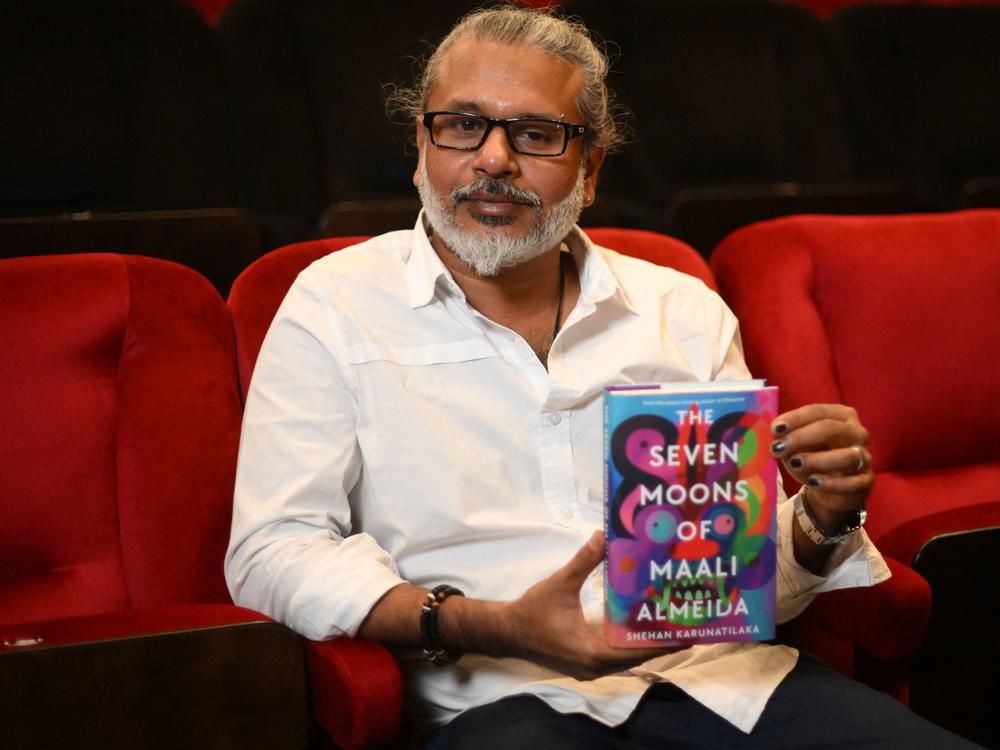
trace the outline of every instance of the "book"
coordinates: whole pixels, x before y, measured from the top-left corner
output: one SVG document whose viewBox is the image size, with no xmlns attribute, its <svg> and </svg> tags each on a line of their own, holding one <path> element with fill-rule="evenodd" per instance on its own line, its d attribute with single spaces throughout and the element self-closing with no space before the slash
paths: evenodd
<svg viewBox="0 0 1000 750">
<path fill-rule="evenodd" d="M 770 453 L 770 423 L 777 416 L 778 389 L 759 380 L 749 381 L 609 387 L 604 394 L 605 472 L 605 530 L 606 534 L 604 638 L 610 645 L 621 647 L 641 647 L 766 640 L 774 638 L 776 563 L 777 463 Z"/>
</svg>

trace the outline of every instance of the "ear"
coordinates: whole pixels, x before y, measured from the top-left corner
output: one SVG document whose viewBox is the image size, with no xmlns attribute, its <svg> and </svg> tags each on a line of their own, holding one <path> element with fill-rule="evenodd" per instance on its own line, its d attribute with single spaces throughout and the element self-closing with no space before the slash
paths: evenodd
<svg viewBox="0 0 1000 750">
<path fill-rule="evenodd" d="M 584 195 L 590 196 L 590 200 L 586 205 L 592 202 L 596 195 L 596 191 L 599 172 L 604 160 L 606 153 L 604 147 L 593 147 L 585 160 L 584 187 Z"/>
<path fill-rule="evenodd" d="M 425 151 L 427 143 L 426 130 L 418 120 L 416 127 L 416 140 L 418 152 L 418 159 L 417 166 L 413 175 L 412 182 L 415 187 L 420 187 L 421 183 L 421 170 L 420 166 L 425 156 Z"/>
</svg>

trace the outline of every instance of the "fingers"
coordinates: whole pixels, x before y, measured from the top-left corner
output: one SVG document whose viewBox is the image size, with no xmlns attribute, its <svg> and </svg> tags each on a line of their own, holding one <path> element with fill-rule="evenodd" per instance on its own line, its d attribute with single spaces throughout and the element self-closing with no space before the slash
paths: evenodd
<svg viewBox="0 0 1000 750">
<path fill-rule="evenodd" d="M 850 475 L 862 474 L 871 465 L 872 455 L 864 448 L 858 445 L 853 445 L 848 447 L 819 452 L 800 452 L 788 456 L 787 461 L 789 469 L 796 477 L 807 477 L 814 474 L 821 475 L 829 474 Z"/>
<path fill-rule="evenodd" d="M 771 446 L 771 453 L 782 460 L 798 481 L 805 481 L 808 477 L 822 475 L 853 475 L 868 473 L 873 458 L 867 450 L 868 432 L 860 422 L 854 409 L 841 405 L 820 404 L 800 408 L 781 415 L 772 422 L 772 434 L 776 437 Z"/>
<path fill-rule="evenodd" d="M 866 446 L 868 441 L 868 433 L 858 420 L 854 411 L 850 410 L 851 414 L 845 414 L 846 419 L 824 416 L 810 422 L 801 423 L 794 427 L 788 422 L 783 422 L 778 419 L 772 424 L 772 433 L 777 438 L 772 444 L 772 453 L 779 457 L 789 456 L 803 452 L 853 446 Z"/>
<path fill-rule="evenodd" d="M 811 487 L 817 494 L 810 494 L 822 505 L 832 510 L 848 510 L 863 506 L 873 484 L 872 457 L 867 448 L 868 434 L 853 408 L 838 404 L 814 404 L 784 413 L 772 421 L 772 433 L 775 438 L 771 446 L 771 453 L 781 460 L 796 480 Z"/>
<path fill-rule="evenodd" d="M 613 648 L 591 630 L 585 619 L 580 602 L 580 590 L 591 573 L 604 559 L 605 541 L 603 532 L 597 531 L 578 549 L 564 566 L 530 588 L 521 597 L 505 606 L 502 619 L 508 631 L 506 642 L 511 654 L 542 664 L 579 679 L 587 680 L 628 669 L 652 658 L 679 649 L 629 649 Z"/>
<path fill-rule="evenodd" d="M 846 498 L 841 502 L 826 502 L 825 504 L 833 507 L 852 508 L 859 504 L 851 499 L 857 496 L 866 497 L 873 484 L 873 477 L 871 472 L 847 476 L 827 475 L 812 475 L 808 477 L 805 483 L 809 486 L 829 495 L 834 495 Z"/>
<path fill-rule="evenodd" d="M 580 547 L 571 559 L 553 575 L 573 584 L 577 591 L 590 574 L 603 560 L 605 550 L 604 535 L 602 531 L 596 531 L 584 545 Z"/>
<path fill-rule="evenodd" d="M 786 433 L 791 432 L 811 423 L 826 419 L 831 419 L 844 422 L 852 422 L 859 423 L 857 412 L 851 407 L 840 404 L 811 404 L 784 413 L 775 418 L 772 424 L 772 431 L 775 436 L 780 436 Z"/>
</svg>

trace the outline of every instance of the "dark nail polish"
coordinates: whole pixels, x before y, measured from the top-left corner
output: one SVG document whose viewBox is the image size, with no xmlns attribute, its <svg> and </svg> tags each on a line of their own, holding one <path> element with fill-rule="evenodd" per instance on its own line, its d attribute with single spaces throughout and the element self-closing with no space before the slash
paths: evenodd
<svg viewBox="0 0 1000 750">
<path fill-rule="evenodd" d="M 773 454 L 779 454 L 784 451 L 786 446 L 783 441 L 773 441 L 771 448 Z"/>
<path fill-rule="evenodd" d="M 819 477 L 809 477 L 807 480 L 808 485 L 814 487 L 819 487 L 821 483 Z"/>
<path fill-rule="evenodd" d="M 779 435 L 783 434 L 788 430 L 788 425 L 782 422 L 775 425 L 774 428 L 774 434 Z"/>
<path fill-rule="evenodd" d="M 798 469 L 802 467 L 804 462 L 800 457 L 793 457 L 789 462 L 790 466 L 794 469 Z"/>
</svg>

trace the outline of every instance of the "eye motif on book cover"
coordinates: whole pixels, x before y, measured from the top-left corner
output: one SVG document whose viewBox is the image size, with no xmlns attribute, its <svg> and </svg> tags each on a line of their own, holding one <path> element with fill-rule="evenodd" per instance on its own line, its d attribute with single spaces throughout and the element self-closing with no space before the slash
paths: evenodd
<svg viewBox="0 0 1000 750">
<path fill-rule="evenodd" d="M 759 479 L 767 455 L 768 426 L 759 414 L 742 411 L 730 412 L 708 425 L 700 422 L 696 404 L 691 405 L 691 419 L 679 424 L 653 414 L 642 414 L 625 419 L 612 431 L 610 444 L 611 460 L 622 479 L 611 499 L 607 580 L 608 614 L 618 623 L 660 620 L 675 626 L 698 626 L 716 622 L 752 622 L 754 609 L 743 600 L 748 592 L 765 586 L 775 575 L 775 546 L 768 533 L 771 520 L 764 501 L 766 492 Z"/>
</svg>

